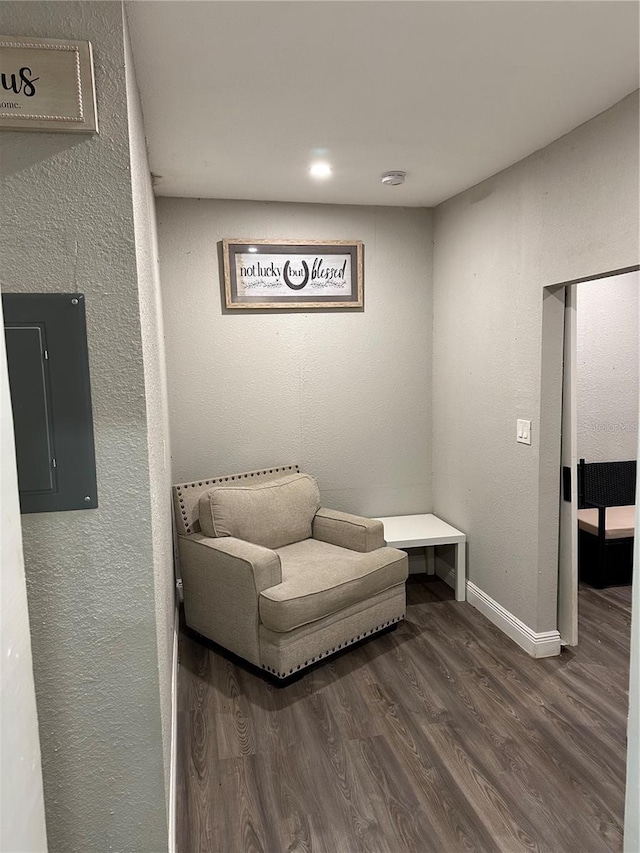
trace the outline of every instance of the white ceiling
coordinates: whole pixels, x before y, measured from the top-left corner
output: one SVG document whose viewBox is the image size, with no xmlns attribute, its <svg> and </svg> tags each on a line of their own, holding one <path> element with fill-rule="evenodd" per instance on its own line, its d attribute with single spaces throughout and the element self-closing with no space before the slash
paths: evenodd
<svg viewBox="0 0 640 853">
<path fill-rule="evenodd" d="M 433 206 L 532 153 L 622 99 L 638 87 L 638 2 L 585 1 L 455 0 L 374 1 L 242 2 L 152 2 L 127 3 L 137 76 L 142 98 L 152 171 L 156 174 L 158 195 L 359 204 Z M 333 165 L 333 177 L 321 182 L 310 177 L 307 168 L 318 150 Z M 402 187 L 382 187 L 380 173 L 394 169 L 408 172 Z"/>
</svg>

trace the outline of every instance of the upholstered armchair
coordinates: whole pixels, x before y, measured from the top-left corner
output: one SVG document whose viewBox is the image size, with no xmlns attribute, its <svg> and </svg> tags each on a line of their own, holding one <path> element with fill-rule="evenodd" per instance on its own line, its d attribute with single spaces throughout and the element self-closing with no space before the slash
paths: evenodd
<svg viewBox="0 0 640 853">
<path fill-rule="evenodd" d="M 192 629 L 280 679 L 287 679 L 311 664 L 370 635 L 394 625 L 405 616 L 406 553 L 385 546 L 382 522 L 320 507 L 319 489 L 315 479 L 293 465 L 176 485 L 173 490 L 186 623 Z"/>
</svg>

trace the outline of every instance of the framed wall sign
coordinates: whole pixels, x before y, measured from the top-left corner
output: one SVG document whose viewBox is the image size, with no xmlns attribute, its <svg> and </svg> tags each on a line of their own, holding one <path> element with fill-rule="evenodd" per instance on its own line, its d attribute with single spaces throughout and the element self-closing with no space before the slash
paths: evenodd
<svg viewBox="0 0 640 853">
<path fill-rule="evenodd" d="M 0 36 L 0 129 L 68 132 L 98 132 L 91 43 L 83 41 L 7 36 Z"/>
<path fill-rule="evenodd" d="M 225 297 L 226 307 L 230 309 L 266 309 L 361 308 L 363 304 L 363 245 L 361 241 L 315 241 L 227 239 L 222 241 Z"/>
</svg>

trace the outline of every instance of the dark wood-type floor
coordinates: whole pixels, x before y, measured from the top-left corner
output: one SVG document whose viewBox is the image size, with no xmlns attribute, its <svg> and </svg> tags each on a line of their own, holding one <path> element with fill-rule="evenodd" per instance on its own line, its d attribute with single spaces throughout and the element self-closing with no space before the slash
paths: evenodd
<svg viewBox="0 0 640 853">
<path fill-rule="evenodd" d="M 184 634 L 180 637 L 178 815 L 178 853 L 443 853 L 545 851 L 549 853 L 605 853 L 622 850 L 631 587 L 599 591 L 583 586 L 580 591 L 580 645 L 548 660 L 534 661 L 468 604 L 455 602 L 448 587 L 437 581 L 409 584 L 407 620 L 395 632 L 374 638 L 313 670 L 298 682 L 280 690 Z"/>
</svg>

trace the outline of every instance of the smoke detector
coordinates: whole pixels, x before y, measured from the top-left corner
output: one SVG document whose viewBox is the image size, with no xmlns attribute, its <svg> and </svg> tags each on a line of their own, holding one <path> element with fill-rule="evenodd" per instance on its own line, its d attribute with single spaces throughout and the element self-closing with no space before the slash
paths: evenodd
<svg viewBox="0 0 640 853">
<path fill-rule="evenodd" d="M 381 181 L 383 185 L 392 186 L 402 185 L 405 181 L 406 176 L 406 172 L 402 171 L 394 171 L 385 172 L 381 177 Z"/>
</svg>

